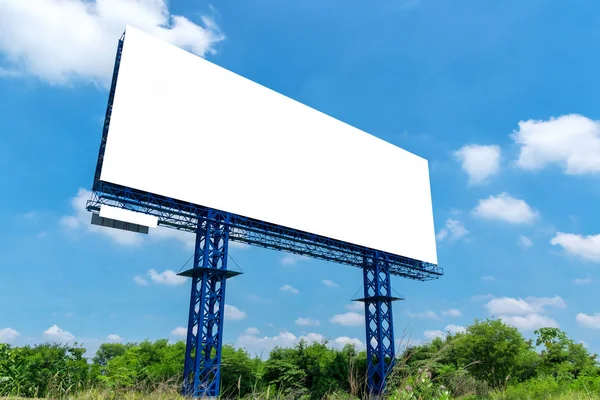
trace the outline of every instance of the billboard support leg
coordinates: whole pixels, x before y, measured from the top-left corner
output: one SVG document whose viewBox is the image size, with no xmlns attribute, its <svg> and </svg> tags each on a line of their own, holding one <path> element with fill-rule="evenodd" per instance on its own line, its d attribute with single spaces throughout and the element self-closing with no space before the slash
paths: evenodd
<svg viewBox="0 0 600 400">
<path fill-rule="evenodd" d="M 217 398 L 220 393 L 220 370 L 225 299 L 226 279 L 239 273 L 227 271 L 229 229 L 229 222 L 216 214 L 209 213 L 208 218 L 198 218 L 195 247 L 193 268 L 179 275 L 192 277 L 192 282 L 184 370 L 182 395 L 197 398 L 201 397 Z"/>
<path fill-rule="evenodd" d="M 390 270 L 386 257 L 382 258 L 376 254 L 372 256 L 365 255 L 363 268 L 364 290 L 364 298 L 355 300 L 364 302 L 365 308 L 366 341 L 367 355 L 367 390 L 372 398 L 379 398 L 384 393 L 387 375 L 395 365 L 395 350 L 392 309 L 392 301 L 403 299 L 399 297 L 393 297 L 391 293 Z"/>
</svg>

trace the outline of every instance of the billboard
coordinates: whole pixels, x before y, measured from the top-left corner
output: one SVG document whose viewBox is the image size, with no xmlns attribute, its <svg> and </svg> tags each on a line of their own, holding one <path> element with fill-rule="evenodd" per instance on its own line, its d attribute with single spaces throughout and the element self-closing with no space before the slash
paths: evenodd
<svg viewBox="0 0 600 400">
<path fill-rule="evenodd" d="M 275 224 L 430 263 L 437 264 L 428 164 L 426 160 L 369 134 L 134 28 L 127 26 L 100 175 L 103 181 Z"/>
</svg>

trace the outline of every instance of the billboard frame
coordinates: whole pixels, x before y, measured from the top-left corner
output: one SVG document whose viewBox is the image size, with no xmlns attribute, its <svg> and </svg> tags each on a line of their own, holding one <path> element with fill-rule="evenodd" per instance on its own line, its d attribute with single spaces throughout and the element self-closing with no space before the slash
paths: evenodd
<svg viewBox="0 0 600 400">
<path fill-rule="evenodd" d="M 444 272 L 438 265 L 290 228 L 115 184 L 100 179 L 125 36 L 124 32 L 118 44 L 105 118 L 92 189 L 92 198 L 86 203 L 86 209 L 94 214 L 98 214 L 102 205 L 110 206 L 154 216 L 158 219 L 158 226 L 195 233 L 194 268 L 179 274 L 193 278 L 189 313 L 183 393 L 195 397 L 201 396 L 218 397 L 220 392 L 220 353 L 223 327 L 226 279 L 237 274 L 227 270 L 228 240 L 356 267 L 363 268 L 364 298 L 357 300 L 364 303 L 368 370 L 367 383 L 370 394 L 382 394 L 385 389 L 385 380 L 394 363 L 395 349 L 392 314 L 392 302 L 403 299 L 392 296 L 390 276 L 394 275 L 420 281 L 426 281 L 440 278 Z M 205 349 L 216 349 L 216 356 L 209 356 Z M 367 219 L 372 210 L 364 210 Z M 193 347 L 196 355 L 192 356 Z"/>
</svg>

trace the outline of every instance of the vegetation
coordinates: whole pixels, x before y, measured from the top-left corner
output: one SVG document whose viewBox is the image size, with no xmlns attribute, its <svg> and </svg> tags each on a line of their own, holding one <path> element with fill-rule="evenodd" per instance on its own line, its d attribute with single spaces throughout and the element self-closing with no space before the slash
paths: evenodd
<svg viewBox="0 0 600 400">
<path fill-rule="evenodd" d="M 451 334 L 428 343 L 402 349 L 389 380 L 387 397 L 394 400 L 489 399 L 600 399 L 600 368 L 594 355 L 557 328 L 545 328 L 534 331 L 534 339 L 528 340 L 515 328 L 506 325 L 498 319 L 475 320 L 464 333 Z M 0 396 L 94 399 L 178 399 L 185 346 L 183 342 L 170 343 L 166 340 L 126 344 L 110 343 L 102 345 L 90 362 L 84 357 L 85 351 L 82 347 L 48 343 L 35 346 L 14 347 L 0 343 Z M 224 398 L 261 398 L 348 399 L 365 398 L 366 354 L 349 345 L 340 350 L 329 347 L 326 342 L 309 344 L 303 341 L 293 348 L 275 348 L 266 360 L 252 357 L 244 350 L 224 345 L 222 356 L 222 394 Z"/>
</svg>

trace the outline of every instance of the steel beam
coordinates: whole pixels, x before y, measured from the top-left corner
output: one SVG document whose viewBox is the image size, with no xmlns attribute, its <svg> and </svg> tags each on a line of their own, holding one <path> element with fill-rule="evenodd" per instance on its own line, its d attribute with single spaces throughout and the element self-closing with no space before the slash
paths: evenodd
<svg viewBox="0 0 600 400">
<path fill-rule="evenodd" d="M 230 229 L 230 240 L 275 250 L 284 251 L 341 264 L 362 268 L 364 253 L 374 254 L 381 262 L 385 256 L 391 274 L 421 281 L 437 279 L 443 275 L 443 269 L 437 265 L 389 253 L 378 251 L 361 246 L 249 218 L 140 191 L 101 181 L 96 183 L 92 198 L 87 204 L 88 211 L 98 211 L 103 204 L 157 216 L 159 220 L 158 225 L 195 233 L 198 219 L 209 219 L 209 215 L 218 216 L 222 219 L 227 218 Z"/>
<path fill-rule="evenodd" d="M 196 398 L 218 398 L 220 391 L 220 371 L 223 327 L 224 318 L 226 281 L 228 277 L 238 274 L 227 270 L 227 266 L 229 231 L 228 220 L 210 219 L 198 219 L 197 225 L 193 268 L 179 275 L 192 277 L 186 349 L 184 365 L 184 377 L 182 394 Z"/>
<path fill-rule="evenodd" d="M 384 393 L 387 376 L 394 366 L 395 360 L 395 350 L 392 307 L 392 302 L 403 298 L 392 296 L 391 289 L 389 261 L 374 253 L 365 255 L 363 261 L 364 298 L 356 300 L 364 302 L 365 310 L 366 343 L 367 355 L 367 389 L 371 397 L 378 398 Z"/>
</svg>

